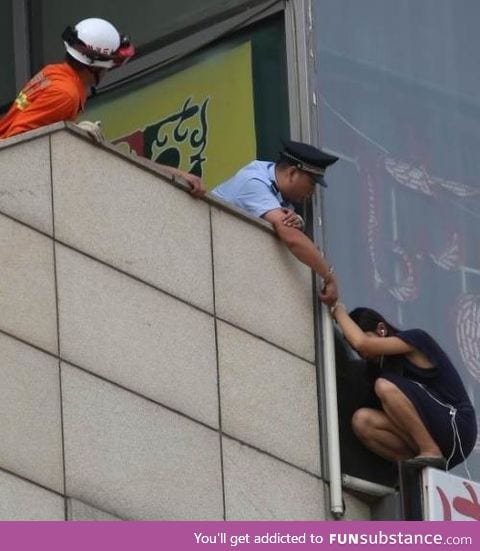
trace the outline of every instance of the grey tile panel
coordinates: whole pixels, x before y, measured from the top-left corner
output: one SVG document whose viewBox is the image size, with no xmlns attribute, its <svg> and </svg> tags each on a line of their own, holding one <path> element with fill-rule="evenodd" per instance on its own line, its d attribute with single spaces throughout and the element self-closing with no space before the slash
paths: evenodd
<svg viewBox="0 0 480 551">
<path fill-rule="evenodd" d="M 320 474 L 319 426 L 315 366 L 227 324 L 219 321 L 218 328 L 219 359 L 222 413 L 222 430 L 232 436 L 253 445 L 315 474 Z"/>
<path fill-rule="evenodd" d="M 0 467 L 20 475 L 59 492 L 63 492 L 63 469 L 59 369 L 58 360 L 48 355 L 5 335 L 0 335 Z"/>
<path fill-rule="evenodd" d="M 180 411 L 214 427 L 218 427 L 218 397 L 214 324 L 211 316 L 70 249 L 57 244 L 58 283 L 61 351 L 62 358 L 120 384 L 152 399 Z"/>
<path fill-rule="evenodd" d="M 193 519 L 223 519 L 223 512 L 219 438 L 218 433 L 73 367 L 62 363 L 67 493 L 91 505 L 121 518 L 144 520 Z"/>
<path fill-rule="evenodd" d="M 58 521 L 65 520 L 64 507 L 64 498 L 59 495 L 42 488 L 8 473 L 0 471 L 0 521 L 24 521 L 28 520 L 49 521 Z"/>
<path fill-rule="evenodd" d="M 230 439 L 223 437 L 226 507 L 226 520 L 325 520 L 324 493 L 324 485 L 322 481 L 293 467 Z"/>
<path fill-rule="evenodd" d="M 132 163 L 126 163 L 121 157 L 78 138 L 66 131 L 52 135 L 52 162 L 56 237 L 60 240 L 208 311 L 213 312 L 213 299 L 209 207 L 205 202 L 193 199 L 190 195 L 172 185 L 166 185 L 163 178 Z"/>
<path fill-rule="evenodd" d="M 51 185 L 50 154 L 49 136 L 44 136 L 38 139 L 19 144 L 13 148 L 0 149 L 0 168 L 1 172 L 0 187 L 0 212 L 13 217 L 45 233 L 52 234 L 53 225 L 52 220 Z"/>
<path fill-rule="evenodd" d="M 0 467 L 16 473 L 58 492 L 63 492 L 63 468 L 61 422 L 59 368 L 57 359 L 18 341 L 0 333 L 0 409 Z"/>
<path fill-rule="evenodd" d="M 0 261 L 1 271 L 0 310 L 2 314 L 0 320 L 0 329 L 12 334 L 52 353 L 57 354 L 57 333 L 53 249 L 52 240 L 0 214 Z"/>
<path fill-rule="evenodd" d="M 241 220 L 219 209 L 212 209 L 213 243 L 215 278 L 216 312 L 219 317 L 284 348 L 310 361 L 314 361 L 314 336 L 311 271 L 293 257 L 286 247 L 273 235 Z"/>
</svg>

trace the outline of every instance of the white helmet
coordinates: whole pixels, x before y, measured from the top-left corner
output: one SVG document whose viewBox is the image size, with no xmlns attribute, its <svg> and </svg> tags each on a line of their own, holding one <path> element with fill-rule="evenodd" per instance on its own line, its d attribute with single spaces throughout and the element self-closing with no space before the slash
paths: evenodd
<svg viewBox="0 0 480 551">
<path fill-rule="evenodd" d="M 73 58 L 85 65 L 91 67 L 110 69 L 125 62 L 133 55 L 135 51 L 128 38 L 120 34 L 113 25 L 104 19 L 96 18 L 91 18 L 80 21 L 72 30 L 72 27 L 67 27 L 62 35 L 67 53 Z"/>
</svg>

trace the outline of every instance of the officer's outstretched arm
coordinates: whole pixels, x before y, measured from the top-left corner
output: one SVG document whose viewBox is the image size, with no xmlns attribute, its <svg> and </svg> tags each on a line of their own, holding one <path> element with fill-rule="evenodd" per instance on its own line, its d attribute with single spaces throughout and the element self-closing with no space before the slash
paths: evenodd
<svg viewBox="0 0 480 551">
<path fill-rule="evenodd" d="M 325 281 L 325 288 L 321 295 L 323 302 L 331 303 L 337 299 L 337 287 L 334 275 L 330 272 L 330 267 L 310 238 L 305 235 L 298 229 L 284 225 L 283 222 L 284 214 L 281 208 L 269 211 L 263 215 L 264 219 L 273 225 L 278 236 L 287 246 L 297 259 L 311 268 Z"/>
</svg>

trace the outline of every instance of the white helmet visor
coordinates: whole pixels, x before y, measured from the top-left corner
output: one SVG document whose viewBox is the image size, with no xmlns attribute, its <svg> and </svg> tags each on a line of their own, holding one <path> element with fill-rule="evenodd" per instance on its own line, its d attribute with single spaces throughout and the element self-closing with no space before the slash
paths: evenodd
<svg viewBox="0 0 480 551">
<path fill-rule="evenodd" d="M 120 45 L 115 51 L 109 52 L 104 50 L 102 51 L 97 50 L 88 45 L 79 38 L 77 29 L 68 26 L 61 35 L 65 45 L 67 52 L 75 59 L 85 65 L 95 67 L 110 69 L 121 65 L 127 62 L 135 53 L 135 48 L 126 35 L 120 35 Z"/>
</svg>

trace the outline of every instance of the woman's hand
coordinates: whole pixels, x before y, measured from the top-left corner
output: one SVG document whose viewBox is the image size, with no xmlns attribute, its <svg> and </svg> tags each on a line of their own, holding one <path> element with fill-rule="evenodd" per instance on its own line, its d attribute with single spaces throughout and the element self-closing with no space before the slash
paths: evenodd
<svg viewBox="0 0 480 551">
<path fill-rule="evenodd" d="M 326 304 L 329 308 L 333 306 L 338 300 L 338 289 L 336 279 L 332 274 L 319 292 L 319 297 L 322 302 Z"/>
</svg>

